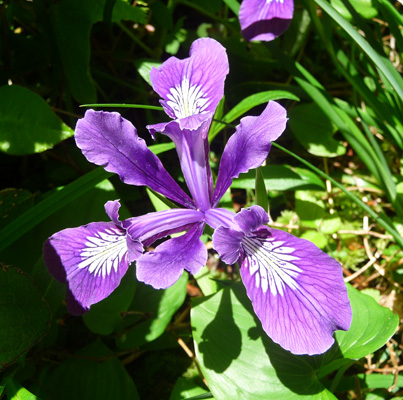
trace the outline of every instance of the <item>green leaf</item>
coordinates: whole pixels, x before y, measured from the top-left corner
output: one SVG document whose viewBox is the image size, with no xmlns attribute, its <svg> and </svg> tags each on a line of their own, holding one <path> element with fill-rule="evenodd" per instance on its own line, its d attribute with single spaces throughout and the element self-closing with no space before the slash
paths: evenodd
<svg viewBox="0 0 403 400">
<path fill-rule="evenodd" d="M 158 68 L 161 64 L 162 63 L 151 59 L 136 59 L 134 63 L 137 70 L 141 77 L 151 86 L 151 81 L 149 75 L 152 68 Z"/>
<path fill-rule="evenodd" d="M 245 98 L 228 112 L 222 119 L 223 123 L 215 125 L 210 131 L 209 134 L 209 142 L 211 142 L 215 137 L 225 126 L 241 116 L 254 107 L 268 102 L 272 100 L 288 99 L 296 101 L 299 101 L 299 98 L 292 93 L 287 91 L 274 90 L 272 91 L 266 91 L 254 94 Z"/>
<path fill-rule="evenodd" d="M 339 349 L 344 358 L 360 358 L 375 351 L 384 345 L 394 333 L 399 323 L 399 317 L 387 308 L 381 306 L 371 297 L 362 293 L 347 284 L 348 293 L 353 309 L 353 321 L 350 330 L 346 332 L 342 331 L 336 332 L 335 337 L 338 343 Z"/>
<path fill-rule="evenodd" d="M 313 368 L 309 362 L 309 357 L 295 356 L 271 341 L 263 331 L 259 322 L 252 311 L 250 301 L 247 297 L 242 284 L 238 283 L 224 289 L 209 297 L 200 299 L 194 299 L 191 315 L 191 320 L 196 353 L 203 375 L 215 399 L 219 400 L 238 399 L 258 400 L 263 399 L 289 399 L 308 398 L 314 400 L 336 399 L 317 379 Z"/>
<path fill-rule="evenodd" d="M 314 196 L 313 192 L 300 190 L 295 192 L 295 210 L 299 217 L 302 225 L 310 227 L 316 227 L 325 214 L 325 207 L 323 201 Z"/>
<path fill-rule="evenodd" d="M 42 298 L 40 293 L 32 279 L 24 273 L 16 268 L 0 265 L 0 367 L 13 362 L 15 359 L 28 350 L 44 336 L 49 328 L 51 316 L 49 307 Z"/>
<path fill-rule="evenodd" d="M 349 0 L 350 4 L 355 10 L 358 14 L 367 19 L 371 19 L 375 17 L 378 13 L 377 9 L 373 6 L 374 4 L 372 0 Z M 354 18 L 352 16 L 341 0 L 331 0 L 330 2 L 333 7 L 345 18 L 350 20 Z"/>
<path fill-rule="evenodd" d="M 299 237 L 308 240 L 315 244 L 318 247 L 323 250 L 327 246 L 328 242 L 327 238 L 322 233 L 315 231 L 310 230 L 305 232 Z"/>
<path fill-rule="evenodd" d="M 180 377 L 177 381 L 170 396 L 169 400 L 184 400 L 200 395 L 205 394 L 210 392 L 198 385 L 195 379 L 188 379 Z"/>
<path fill-rule="evenodd" d="M 86 400 L 90 399 L 105 400 L 139 400 L 139 396 L 133 381 L 120 361 L 114 357 L 112 351 L 108 348 L 99 340 L 98 340 L 80 351 L 72 358 L 66 360 L 44 379 L 42 386 L 45 391 L 53 394 L 53 398 L 60 400 Z"/>
<path fill-rule="evenodd" d="M 51 148 L 58 143 L 74 134 L 73 130 L 63 123 L 53 112 L 48 104 L 37 94 L 25 88 L 15 85 L 0 87 L 0 150 L 8 154 L 15 155 L 24 155 L 42 152 Z"/>
<path fill-rule="evenodd" d="M 15 379 L 9 377 L 5 379 L 6 385 L 6 391 L 8 400 L 40 400 L 40 399 L 18 383 Z"/>
<path fill-rule="evenodd" d="M 87 327 L 94 333 L 104 335 L 108 335 L 115 331 L 122 322 L 122 313 L 127 311 L 134 297 L 136 288 L 137 281 L 135 277 L 135 272 L 133 267 L 130 267 L 129 269 L 116 290 L 112 294 L 102 301 L 93 305 L 88 313 L 83 315 L 83 319 Z"/>
<path fill-rule="evenodd" d="M 314 103 L 307 104 L 298 105 L 289 112 L 289 119 L 288 123 L 295 136 L 301 145 L 306 148 L 309 153 L 317 156 L 326 157 L 335 157 L 345 154 L 346 148 L 339 142 L 333 138 L 334 128 L 330 120 L 318 106 Z"/>
<path fill-rule="evenodd" d="M 180 308 L 184 301 L 186 296 L 186 289 L 188 276 L 185 272 L 178 281 L 172 286 L 163 290 L 156 290 L 151 286 L 140 282 L 137 284 L 136 293 L 127 313 L 124 324 L 121 325 L 121 334 L 116 344 L 123 349 L 129 349 L 140 346 L 146 343 L 157 339 L 165 330 L 175 312 Z"/>
<path fill-rule="evenodd" d="M 256 196 L 255 203 L 260 206 L 267 212 L 268 208 L 268 197 L 264 179 L 263 174 L 261 168 L 257 168 L 256 171 L 255 188 L 255 192 Z"/>
<path fill-rule="evenodd" d="M 260 167 L 266 187 L 269 191 L 274 190 L 282 191 L 287 190 L 310 189 L 316 189 L 320 190 L 325 188 L 325 186 L 321 179 L 314 173 L 306 169 L 302 168 L 293 167 L 286 165 L 267 165 L 263 167 Z M 250 171 L 245 174 L 240 174 L 239 178 L 233 180 L 233 184 L 230 186 L 233 188 L 248 189 L 255 189 L 255 171 Z"/>
</svg>

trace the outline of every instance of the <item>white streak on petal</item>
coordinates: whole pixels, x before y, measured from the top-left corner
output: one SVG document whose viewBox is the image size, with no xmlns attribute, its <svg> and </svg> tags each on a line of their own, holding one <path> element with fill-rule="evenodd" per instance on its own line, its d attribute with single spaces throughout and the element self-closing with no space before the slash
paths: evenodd
<svg viewBox="0 0 403 400">
<path fill-rule="evenodd" d="M 204 112 L 208 106 L 209 99 L 205 97 L 204 93 L 199 85 L 194 85 L 190 86 L 190 81 L 186 76 L 182 81 L 180 85 L 170 89 L 170 92 L 167 96 L 167 104 L 173 109 L 176 118 L 180 119 Z"/>
<path fill-rule="evenodd" d="M 108 230 L 96 232 L 94 236 L 88 236 L 85 245 L 86 246 L 80 253 L 82 260 L 78 265 L 79 269 L 87 268 L 89 273 L 93 273 L 95 277 L 100 276 L 103 278 L 110 275 L 113 269 L 117 273 L 120 263 L 127 253 L 126 236 L 120 230 L 107 229 Z"/>
<path fill-rule="evenodd" d="M 292 254 L 295 249 L 288 247 L 279 247 L 285 242 L 274 241 L 270 238 L 263 239 L 255 237 L 245 237 L 242 242 L 246 257 L 248 261 L 247 266 L 251 275 L 255 275 L 256 288 L 261 288 L 264 294 L 269 289 L 273 296 L 279 294 L 283 297 L 285 285 L 294 290 L 299 288 L 296 278 L 303 271 L 292 262 L 300 259 Z"/>
</svg>

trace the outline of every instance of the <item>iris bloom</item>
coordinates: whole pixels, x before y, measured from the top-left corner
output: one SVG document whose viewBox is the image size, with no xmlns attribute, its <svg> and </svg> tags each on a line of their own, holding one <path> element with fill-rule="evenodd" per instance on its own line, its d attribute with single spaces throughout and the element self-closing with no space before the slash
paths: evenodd
<svg viewBox="0 0 403 400">
<path fill-rule="evenodd" d="M 206 223 L 214 229 L 213 244 L 226 263 L 240 262 L 241 274 L 249 297 L 264 329 L 274 341 L 296 354 L 312 354 L 324 352 L 333 342 L 333 332 L 337 329 L 348 329 L 351 319 L 351 311 L 339 264 L 311 243 L 267 227 L 268 217 L 265 211 L 256 205 L 237 214 L 218 207 L 220 200 L 237 176 L 261 165 L 267 157 L 273 140 L 277 139 L 284 131 L 287 119 L 285 109 L 275 102 L 269 102 L 260 116 L 243 118 L 224 149 L 215 188 L 208 161 L 209 153 L 207 134 L 215 108 L 222 96 L 225 77 L 228 72 L 228 62 L 224 48 L 213 39 L 198 39 L 192 46 L 189 58 L 181 60 L 172 57 L 159 68 L 151 71 L 152 85 L 162 98 L 161 103 L 172 121 L 147 127 L 153 136 L 156 131 L 168 135 L 175 143 L 181 166 L 191 197 L 182 190 L 136 132 L 135 127 L 117 113 L 87 111 L 83 119 L 78 121 L 75 136 L 77 145 L 89 161 L 119 175 L 122 181 L 128 184 L 148 186 L 183 207 L 148 214 L 120 221 L 118 215 L 119 201 L 107 202 L 105 209 L 112 222 L 96 222 L 81 227 L 62 230 L 48 239 L 44 246 L 44 260 L 50 272 L 54 277 L 67 285 L 67 301 L 69 311 L 74 314 L 86 313 L 90 306 L 108 296 L 119 284 L 131 262 L 136 261 L 137 279 L 158 289 L 172 286 L 185 270 L 195 275 L 207 261 L 207 250 L 200 238 Z M 180 236 L 168 239 L 151 251 L 144 251 L 157 240 L 179 232 L 185 232 Z"/>
<path fill-rule="evenodd" d="M 285 32 L 289 26 L 293 15 L 294 5 L 293 0 L 243 0 L 240 9 L 239 18 L 242 34 L 248 41 L 254 40 L 269 41 L 273 40 Z"/>
</svg>

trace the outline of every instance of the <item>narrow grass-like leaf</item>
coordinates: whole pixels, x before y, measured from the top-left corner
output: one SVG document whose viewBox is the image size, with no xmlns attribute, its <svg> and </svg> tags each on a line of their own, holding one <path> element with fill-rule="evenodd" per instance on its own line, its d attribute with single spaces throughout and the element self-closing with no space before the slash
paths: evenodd
<svg viewBox="0 0 403 400">
<path fill-rule="evenodd" d="M 328 175 L 310 163 L 289 150 L 274 142 L 273 141 L 272 145 L 278 148 L 286 153 L 290 155 L 311 169 L 316 173 L 326 179 L 332 182 L 332 184 L 342 190 L 352 201 L 358 205 L 365 211 L 380 225 L 387 231 L 392 235 L 398 245 L 403 249 L 403 239 L 398 232 L 391 223 L 384 218 L 379 215 L 366 204 L 353 194 L 347 190 L 344 186 Z"/>
<path fill-rule="evenodd" d="M 294 94 L 287 91 L 276 90 L 272 91 L 266 91 L 255 94 L 247 97 L 240 102 L 227 113 L 222 119 L 222 123 L 216 125 L 210 130 L 209 135 L 209 142 L 211 142 L 215 137 L 227 124 L 232 122 L 254 107 L 262 104 L 266 103 L 271 100 L 288 99 L 296 101 L 299 101 L 299 98 Z"/>
<path fill-rule="evenodd" d="M 341 26 L 345 31 L 375 64 L 380 71 L 384 74 L 400 98 L 403 102 L 403 79 L 391 62 L 386 57 L 381 55 L 376 51 L 370 45 L 364 37 L 360 35 L 356 29 L 332 7 L 330 4 L 323 0 L 314 0 L 333 20 Z"/>
<path fill-rule="evenodd" d="M 268 197 L 264 179 L 263 174 L 261 168 L 256 168 L 255 190 L 256 199 L 255 197 L 255 203 L 260 206 L 261 206 L 267 213 L 269 204 L 268 203 Z"/>
<path fill-rule="evenodd" d="M 105 179 L 113 175 L 100 167 L 95 169 L 54 193 L 50 195 L 13 221 L 0 231 L 0 251 L 7 247 L 24 234 L 26 233 L 39 223 L 70 202 L 83 194 Z M 165 143 L 148 147 L 156 155 L 174 148 L 174 143 Z"/>
<path fill-rule="evenodd" d="M 80 107 L 84 107 L 91 108 L 89 107 L 98 108 L 132 108 L 145 109 L 163 111 L 163 108 L 158 106 L 154 106 L 137 104 L 128 104 L 120 103 L 118 104 L 107 103 L 103 104 L 85 104 L 80 106 Z"/>
<path fill-rule="evenodd" d="M 233 13 L 237 16 L 238 16 L 240 8 L 240 5 L 238 1 L 236 0 L 223 0 L 223 1 Z"/>
</svg>

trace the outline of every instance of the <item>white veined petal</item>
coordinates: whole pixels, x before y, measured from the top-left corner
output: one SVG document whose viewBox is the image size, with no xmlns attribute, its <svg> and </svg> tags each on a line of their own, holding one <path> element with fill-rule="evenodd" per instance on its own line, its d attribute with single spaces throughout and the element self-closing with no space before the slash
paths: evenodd
<svg viewBox="0 0 403 400">
<path fill-rule="evenodd" d="M 85 245 L 86 247 L 81 250 L 80 255 L 82 260 L 78 265 L 79 269 L 87 268 L 89 273 L 94 274 L 95 277 L 100 276 L 103 278 L 110 275 L 113 270 L 116 273 L 122 259 L 126 256 L 127 252 L 126 236 L 122 232 L 109 229 L 108 230 L 96 232 L 93 236 L 88 236 Z"/>
<path fill-rule="evenodd" d="M 290 254 L 295 250 L 287 246 L 283 252 L 279 246 L 285 242 L 274 242 L 271 238 L 262 239 L 255 237 L 245 237 L 242 242 L 243 248 L 248 261 L 247 266 L 251 275 L 255 275 L 255 279 L 256 287 L 261 289 L 265 294 L 270 288 L 271 295 L 283 295 L 285 286 L 295 289 L 299 288 L 296 278 L 303 271 L 293 262 L 300 258 Z"/>
<path fill-rule="evenodd" d="M 188 117 L 192 115 L 199 114 L 205 111 L 208 105 L 209 99 L 205 97 L 204 93 L 199 85 L 191 85 L 189 80 L 186 76 L 182 81 L 180 85 L 170 89 L 170 92 L 167 96 L 167 104 L 171 107 L 174 112 L 175 116 L 179 119 Z"/>
</svg>

